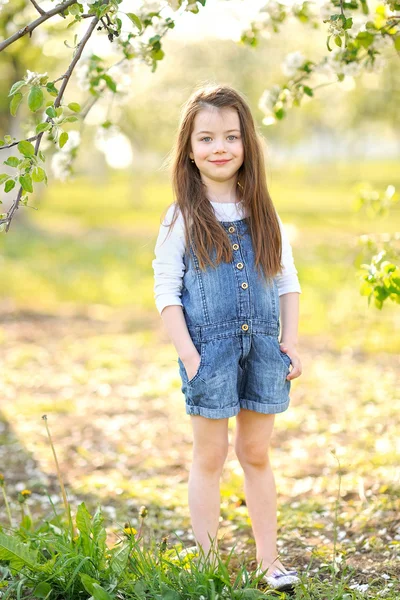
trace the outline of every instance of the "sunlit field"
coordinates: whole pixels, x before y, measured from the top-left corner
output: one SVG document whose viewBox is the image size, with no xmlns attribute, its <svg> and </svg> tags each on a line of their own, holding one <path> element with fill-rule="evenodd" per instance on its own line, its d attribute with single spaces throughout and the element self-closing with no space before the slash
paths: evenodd
<svg viewBox="0 0 400 600">
<path fill-rule="evenodd" d="M 154 304 L 152 260 L 161 215 L 172 199 L 168 177 L 160 172 L 149 175 L 114 175 L 99 182 L 80 178 L 67 184 L 53 183 L 42 197 L 30 202 L 39 209 L 21 208 L 8 233 L 1 235 L 0 350 L 2 374 L 2 397 L 0 417 L 0 463 L 9 491 L 14 519 L 20 516 L 16 493 L 27 487 L 33 492 L 27 501 L 34 520 L 51 513 L 50 498 L 62 512 L 62 502 L 42 415 L 47 414 L 68 495 L 74 506 L 83 499 L 92 511 L 98 502 L 103 505 L 109 543 L 116 540 L 115 528 L 128 522 L 138 529 L 140 505 L 147 506 L 146 538 L 168 536 L 171 545 L 180 537 L 188 546 L 193 544 L 187 501 L 187 479 L 191 461 L 191 429 L 181 392 L 176 352 L 166 335 Z M 361 255 L 356 236 L 367 233 L 400 231 L 400 205 L 382 220 L 354 211 L 355 185 L 366 179 L 381 191 L 390 183 L 400 189 L 400 172 L 395 162 L 373 163 L 302 165 L 268 172 L 269 190 L 289 235 L 303 293 L 300 297 L 299 352 L 303 367 L 302 376 L 292 382 L 290 410 L 277 416 L 271 451 L 278 492 L 279 549 L 286 564 L 306 569 L 322 585 L 331 586 L 332 570 L 340 563 L 356 570 L 348 584 L 368 585 L 370 595 L 364 596 L 354 587 L 336 598 L 375 598 L 378 591 L 393 599 L 399 595 L 400 501 L 398 419 L 399 396 L 400 306 L 387 302 L 379 311 L 360 294 L 357 266 L 370 257 Z M 255 566 L 255 549 L 243 489 L 243 474 L 231 444 L 221 484 L 220 538 L 225 552 L 235 544 L 250 569 Z M 318 588 L 297 598 L 329 598 Z M 236 419 L 229 419 L 230 439 L 232 443 Z M 338 560 L 332 568 L 333 549 Z M 2 524 L 6 517 L 1 503 Z"/>
</svg>

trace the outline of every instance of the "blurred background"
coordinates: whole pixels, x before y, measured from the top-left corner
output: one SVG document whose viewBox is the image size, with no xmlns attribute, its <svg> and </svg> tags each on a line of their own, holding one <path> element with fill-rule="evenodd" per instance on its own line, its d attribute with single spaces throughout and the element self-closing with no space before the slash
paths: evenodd
<svg viewBox="0 0 400 600">
<path fill-rule="evenodd" d="M 277 416 L 271 458 L 280 471 L 276 475 L 279 496 L 283 551 L 298 552 L 290 534 L 296 527 L 306 549 L 319 540 L 319 552 L 332 548 L 332 507 L 338 493 L 338 458 L 341 462 L 341 515 L 360 535 L 359 546 L 373 535 L 364 528 L 379 508 L 382 522 L 394 523 L 393 512 L 399 504 L 398 431 L 400 308 L 388 300 L 380 311 L 360 295 L 359 265 L 371 258 L 361 253 L 358 235 L 400 231 L 400 207 L 374 219 L 356 208 L 357 189 L 366 181 L 381 192 L 390 184 L 400 189 L 399 109 L 400 65 L 396 50 L 388 50 L 384 69 L 321 87 L 281 122 L 266 127 L 257 102 L 265 89 L 284 81 L 281 65 L 287 53 L 298 49 L 315 61 L 326 52 L 326 31 L 290 22 L 278 34 L 261 38 L 257 49 L 237 43 L 260 3 L 210 2 L 197 14 L 185 14 L 162 43 L 165 55 L 154 74 L 144 63 L 115 74 L 122 97 L 105 92 L 89 112 L 82 128 L 74 122 L 66 128 L 78 145 L 73 176 L 66 178 L 62 159 L 52 156 L 51 143 L 43 141 L 49 185 L 38 184 L 28 207 L 21 207 L 7 234 L 0 235 L 1 286 L 0 290 L 1 416 L 1 467 L 14 490 L 32 487 L 32 511 L 48 506 L 44 485 L 59 502 L 53 463 L 41 416 L 47 413 L 70 496 L 102 501 L 111 519 L 123 519 L 143 503 L 151 508 L 151 526 L 158 532 L 175 530 L 191 539 L 186 493 L 191 457 L 191 429 L 181 393 L 176 351 L 167 337 L 154 304 L 152 262 L 161 215 L 173 200 L 166 161 L 176 133 L 181 107 L 195 86 L 206 81 L 232 84 L 247 97 L 265 147 L 269 191 L 289 235 L 302 289 L 300 299 L 299 350 L 304 374 L 292 382 L 291 409 Z M 25 105 L 14 118 L 9 115 L 7 90 L 29 70 L 60 77 L 70 63 L 71 51 L 63 42 L 84 31 L 87 23 L 69 30 L 59 18 L 52 27 L 20 40 L 1 55 L 0 130 L 21 139 L 33 133 Z M 239 465 L 231 447 L 222 484 L 221 532 L 254 551 Z M 66 91 L 66 101 L 85 104 L 87 97 L 79 64 Z M 104 35 L 96 35 L 87 48 L 111 64 L 118 58 Z M 10 34 L 35 15 L 32 8 L 22 8 L 2 26 Z M 384 561 L 385 533 L 364 551 L 378 561 Z M 3 212 L 11 198 L 2 192 Z M 107 119 L 115 125 L 106 130 L 101 126 Z M 231 441 L 236 419 L 229 420 Z M 314 527 L 316 517 L 321 525 L 317 532 Z"/>
</svg>

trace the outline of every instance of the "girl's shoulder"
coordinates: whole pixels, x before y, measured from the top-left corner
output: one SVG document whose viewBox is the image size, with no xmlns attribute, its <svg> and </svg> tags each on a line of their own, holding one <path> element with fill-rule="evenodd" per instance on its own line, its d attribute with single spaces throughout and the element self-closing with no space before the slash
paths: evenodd
<svg viewBox="0 0 400 600">
<path fill-rule="evenodd" d="M 177 202 L 172 202 L 169 206 L 166 211 L 162 223 L 162 225 L 169 228 L 173 221 L 175 213 L 177 213 L 176 220 L 174 223 L 174 227 L 182 231 L 184 226 L 184 222 L 182 214 Z"/>
</svg>

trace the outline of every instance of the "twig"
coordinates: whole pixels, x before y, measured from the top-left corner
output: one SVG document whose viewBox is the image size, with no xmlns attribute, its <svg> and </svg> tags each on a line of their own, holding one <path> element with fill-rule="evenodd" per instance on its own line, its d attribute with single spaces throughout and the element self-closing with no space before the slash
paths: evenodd
<svg viewBox="0 0 400 600">
<path fill-rule="evenodd" d="M 54 108 L 59 107 L 66 87 L 74 69 L 82 54 L 84 47 L 91 36 L 99 21 L 98 17 L 94 17 L 83 37 L 76 47 L 76 52 L 71 63 L 63 77 L 63 81 L 58 94 L 54 102 Z M 22 195 L 22 185 L 18 192 L 17 196 L 8 213 L 7 214 L 7 223 L 5 231 L 8 232 L 11 221 L 15 212 L 19 207 L 19 202 Z M 39 133 L 36 141 L 34 154 L 37 155 L 44 131 Z M 50 121 L 52 117 L 47 117 L 46 122 Z M 70 4 L 74 3 L 75 0 L 70 0 Z M 4 222 L 4 220 L 0 220 L 0 222 Z"/>
<path fill-rule="evenodd" d="M 37 19 L 18 31 L 7 39 L 0 43 L 0 52 L 18 39 L 31 32 L 42 23 L 49 19 L 55 15 L 58 14 L 70 6 L 76 3 L 76 0 L 68 0 L 62 4 L 57 6 L 51 10 L 43 14 Z"/>
<path fill-rule="evenodd" d="M 36 0 L 30 0 L 31 2 L 39 13 L 42 15 L 46 14 L 46 10 L 45 12 L 37 3 Z"/>
</svg>

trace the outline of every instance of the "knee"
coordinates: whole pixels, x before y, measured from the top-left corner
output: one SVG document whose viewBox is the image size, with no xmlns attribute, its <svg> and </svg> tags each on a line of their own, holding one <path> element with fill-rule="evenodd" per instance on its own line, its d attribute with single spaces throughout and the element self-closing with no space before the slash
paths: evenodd
<svg viewBox="0 0 400 600">
<path fill-rule="evenodd" d="M 265 446 L 255 442 L 240 442 L 235 445 L 235 450 L 238 460 L 244 469 L 246 466 L 260 468 L 265 468 L 269 463 L 269 457 L 268 450 Z"/>
<path fill-rule="evenodd" d="M 208 444 L 207 447 L 198 448 L 194 447 L 193 458 L 193 462 L 197 467 L 209 472 L 218 472 L 222 471 L 228 452 L 228 445 Z"/>
</svg>

